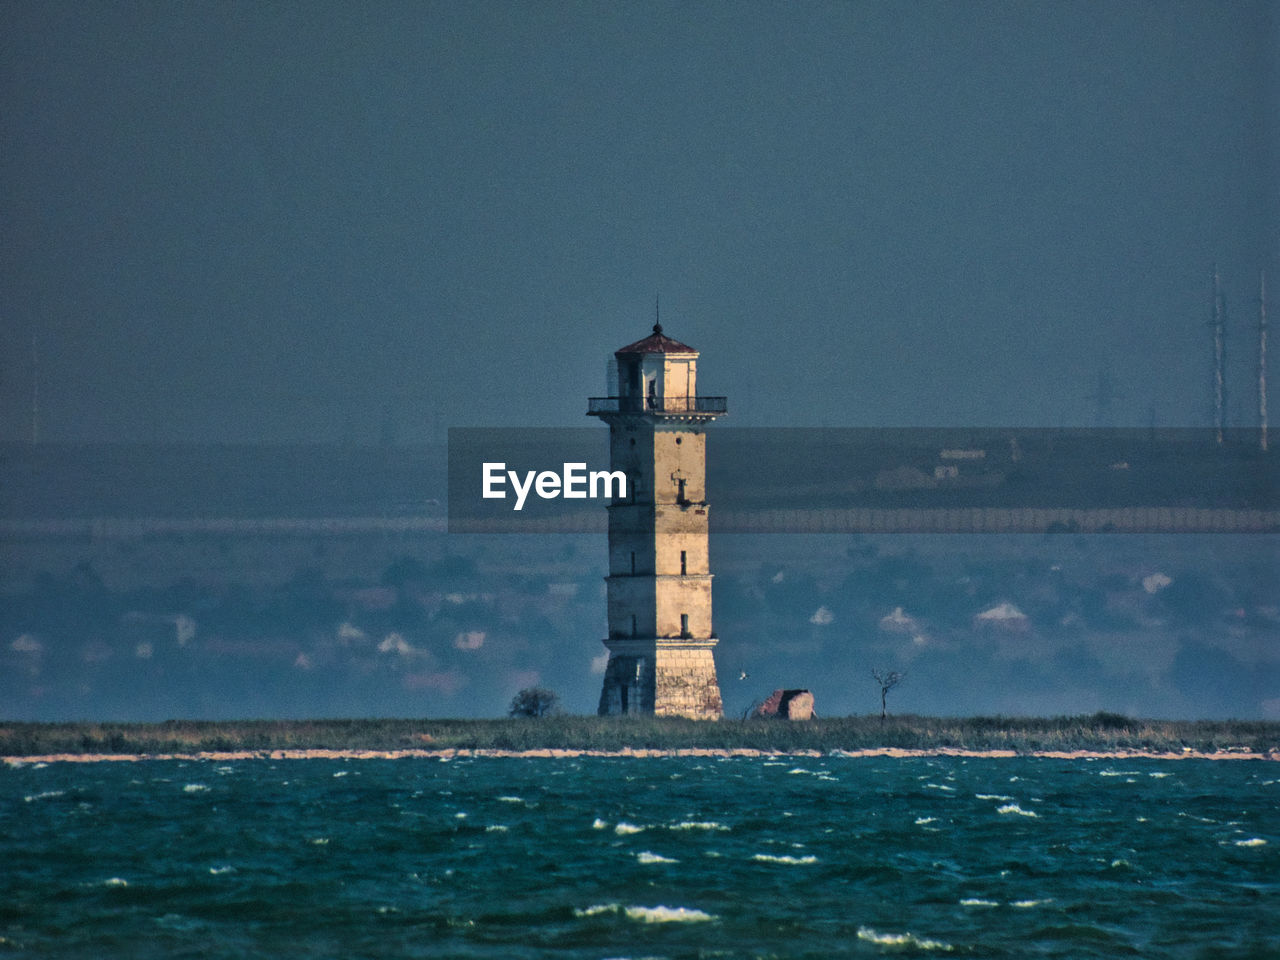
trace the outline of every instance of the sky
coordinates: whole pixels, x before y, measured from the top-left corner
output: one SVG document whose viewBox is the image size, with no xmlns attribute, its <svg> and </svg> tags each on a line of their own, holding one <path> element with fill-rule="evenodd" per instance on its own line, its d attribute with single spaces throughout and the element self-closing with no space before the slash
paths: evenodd
<svg viewBox="0 0 1280 960">
<path fill-rule="evenodd" d="M 37 380 L 39 439 L 50 442 L 414 442 L 442 438 L 447 426 L 578 426 L 613 350 L 648 333 L 658 297 L 666 332 L 701 349 L 704 390 L 729 396 L 735 426 L 1206 425 L 1211 417 L 1210 274 L 1217 263 L 1227 304 L 1229 415 L 1242 424 L 1257 416 L 1251 383 L 1258 270 L 1271 267 L 1279 284 L 1280 13 L 1270 2 L 844 3 L 484 3 L 0 3 L 0 440 L 30 440 Z M 1118 394 L 1100 419 L 1098 378 L 1107 376 Z"/>
</svg>

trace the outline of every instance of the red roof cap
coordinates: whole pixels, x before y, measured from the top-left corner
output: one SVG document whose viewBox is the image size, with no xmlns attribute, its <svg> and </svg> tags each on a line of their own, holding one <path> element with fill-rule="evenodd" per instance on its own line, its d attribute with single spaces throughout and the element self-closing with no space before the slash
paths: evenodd
<svg viewBox="0 0 1280 960">
<path fill-rule="evenodd" d="M 641 340 L 623 347 L 616 351 L 614 355 L 629 354 L 658 354 L 673 353 L 697 355 L 697 351 L 689 346 L 664 335 L 661 323 L 655 323 L 652 334 Z"/>
</svg>

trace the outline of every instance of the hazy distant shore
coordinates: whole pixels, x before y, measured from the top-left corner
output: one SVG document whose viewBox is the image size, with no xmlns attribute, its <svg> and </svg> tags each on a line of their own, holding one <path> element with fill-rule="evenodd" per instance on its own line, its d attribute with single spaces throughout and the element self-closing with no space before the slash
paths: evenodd
<svg viewBox="0 0 1280 960">
<path fill-rule="evenodd" d="M 1264 753 L 1250 750 L 1205 752 L 1188 749 L 1179 752 L 1130 750 L 1124 751 L 1099 751 L 1087 750 L 1018 752 L 1013 750 L 917 749 L 891 748 L 821 751 L 814 750 L 770 751 L 745 748 L 622 749 L 607 750 L 548 748 L 527 750 L 463 749 L 436 750 L 414 749 L 384 751 L 315 749 L 255 751 L 211 751 L 194 753 L 142 754 L 67 753 L 27 756 L 5 756 L 2 761 L 11 766 L 56 763 L 171 761 L 216 762 L 259 760 L 329 759 L 333 760 L 503 758 L 528 759 L 547 758 L 614 757 L 654 758 L 674 757 L 743 758 L 770 757 L 830 757 L 853 758 L 876 757 L 904 758 L 921 757 L 1008 758 L 1020 756 L 1076 760 L 1261 760 L 1280 761 L 1280 750 L 1274 749 Z"/>
<path fill-rule="evenodd" d="M 1273 721 L 1167 721 L 1134 719 L 1108 712 L 1084 716 L 1047 718 L 968 717 L 958 718 L 854 716 L 797 722 L 761 718 L 700 722 L 674 718 L 569 716 L 480 720 L 392 719 L 232 721 L 168 721 L 161 723 L 36 723 L 0 721 L 0 757 L 13 762 L 167 759 L 409 758 L 635 756 L 884 756 L 1043 757 L 1124 759 L 1129 757 L 1240 759 L 1280 758 L 1280 723 Z"/>
</svg>

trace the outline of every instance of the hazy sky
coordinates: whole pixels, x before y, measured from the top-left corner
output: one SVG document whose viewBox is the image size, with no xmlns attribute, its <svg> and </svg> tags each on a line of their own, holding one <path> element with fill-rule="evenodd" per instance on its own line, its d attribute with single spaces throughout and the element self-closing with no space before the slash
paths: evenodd
<svg viewBox="0 0 1280 960">
<path fill-rule="evenodd" d="M 1120 384 L 1112 422 L 1127 424 L 1209 422 L 1209 270 L 1220 263 L 1229 307 L 1232 406 L 1251 419 L 1257 270 L 1270 265 L 1279 284 L 1280 12 L 1269 2 L 513 3 L 0 3 L 0 440 L 30 436 L 32 333 L 37 334 L 42 438 L 51 440 L 418 441 L 449 425 L 583 425 L 586 396 L 602 392 L 606 357 L 647 332 L 659 292 L 666 331 L 704 351 L 703 390 L 729 395 L 735 425 L 1093 425 L 1099 373 Z"/>
</svg>

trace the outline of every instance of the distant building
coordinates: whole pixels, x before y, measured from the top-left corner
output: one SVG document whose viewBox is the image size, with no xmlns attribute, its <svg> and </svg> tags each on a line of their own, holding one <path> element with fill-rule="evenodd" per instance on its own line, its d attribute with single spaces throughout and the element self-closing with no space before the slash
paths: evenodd
<svg viewBox="0 0 1280 960">
<path fill-rule="evenodd" d="M 708 543 L 708 507 L 705 488 L 705 425 L 727 412 L 725 397 L 698 397 L 696 387 L 697 350 L 664 335 L 660 323 L 650 336 L 616 351 L 617 396 L 590 399 L 588 414 L 599 417 L 610 426 L 610 469 L 627 474 L 627 495 L 608 506 L 609 569 L 607 592 L 609 657 L 599 704 L 600 715 L 639 714 L 715 719 L 723 714 L 713 655 L 718 640 L 713 632 Z"/>
<path fill-rule="evenodd" d="M 814 697 L 808 689 L 777 689 L 758 708 L 757 715 L 764 717 L 780 717 L 792 720 L 808 720 L 814 718 Z"/>
</svg>

